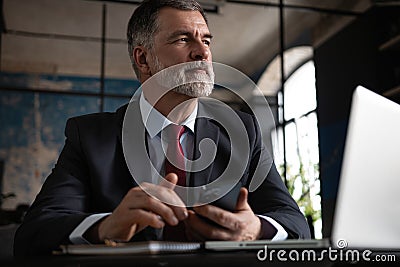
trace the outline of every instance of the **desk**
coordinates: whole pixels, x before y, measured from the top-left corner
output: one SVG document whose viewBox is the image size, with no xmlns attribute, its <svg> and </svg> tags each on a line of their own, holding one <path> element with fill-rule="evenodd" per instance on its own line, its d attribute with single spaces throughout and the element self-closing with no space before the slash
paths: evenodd
<svg viewBox="0 0 400 267">
<path fill-rule="evenodd" d="M 140 267 L 153 266 L 165 267 L 174 266 L 207 267 L 219 266 L 223 267 L 227 266 L 231 267 L 240 266 L 248 267 L 271 266 L 335 266 L 341 267 L 348 266 L 398 266 L 400 262 L 400 252 L 389 252 L 385 253 L 381 252 L 377 254 L 395 255 L 396 262 L 381 262 L 378 265 L 376 261 L 367 262 L 363 261 L 355 263 L 340 261 L 333 262 L 326 258 L 321 261 L 292 261 L 280 262 L 276 257 L 272 262 L 267 260 L 261 262 L 257 257 L 257 251 L 246 252 L 242 251 L 234 252 L 208 252 L 204 252 L 185 254 L 142 255 L 94 256 L 80 256 L 60 255 L 37 259 L 11 261 L 0 263 L 1 266 L 8 267 L 39 266 L 46 267 L 46 266 L 65 267 L 78 267 L 88 266 L 86 267 L 109 266 L 115 267 L 122 266 L 136 266 Z"/>
</svg>

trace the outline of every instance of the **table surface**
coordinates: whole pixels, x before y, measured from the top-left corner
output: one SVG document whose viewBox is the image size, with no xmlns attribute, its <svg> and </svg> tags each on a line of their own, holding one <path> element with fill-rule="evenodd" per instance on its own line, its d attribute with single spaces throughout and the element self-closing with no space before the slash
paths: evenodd
<svg viewBox="0 0 400 267">
<path fill-rule="evenodd" d="M 217 252 L 204 251 L 195 253 L 144 255 L 86 256 L 56 255 L 48 257 L 42 258 L 18 260 L 11 260 L 4 262 L 0 262 L 0 266 L 8 267 L 29 266 L 57 266 L 55 267 L 91 266 L 159 266 L 163 267 L 170 266 L 210 267 L 215 266 L 243 266 L 247 267 L 256 266 L 399 266 L 400 260 L 400 252 L 373 252 L 370 256 L 370 261 L 347 262 L 343 260 L 332 261 L 329 257 L 325 257 L 321 260 L 307 260 L 307 256 L 304 260 L 290 260 L 288 254 L 286 254 L 286 261 L 280 261 L 276 255 L 272 259 L 268 258 L 264 260 L 257 258 L 257 250 L 251 251 Z M 376 255 L 386 255 L 386 261 L 376 262 Z M 390 261 L 388 255 L 394 255 L 395 258 Z M 292 256 L 296 256 L 295 252 Z"/>
</svg>

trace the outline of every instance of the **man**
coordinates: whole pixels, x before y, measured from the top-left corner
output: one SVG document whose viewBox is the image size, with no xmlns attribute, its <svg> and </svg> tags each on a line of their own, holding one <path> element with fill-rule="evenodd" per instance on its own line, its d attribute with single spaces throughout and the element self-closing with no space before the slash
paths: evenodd
<svg viewBox="0 0 400 267">
<path fill-rule="evenodd" d="M 100 243 L 108 239 L 122 242 L 159 239 L 188 241 L 197 240 L 237 240 L 309 238 L 309 231 L 306 221 L 286 189 L 274 165 L 263 173 L 263 182 L 259 188 L 250 194 L 247 189 L 263 156 L 260 132 L 253 116 L 242 113 L 236 113 L 246 130 L 249 141 L 247 147 L 248 155 L 243 173 L 238 179 L 241 187 L 233 212 L 211 204 L 186 206 L 187 202 L 174 190 L 181 176 L 185 178 L 183 185 L 203 185 L 218 178 L 228 166 L 232 147 L 227 131 L 213 119 L 199 118 L 199 114 L 209 106 L 198 101 L 198 97 L 208 96 L 211 92 L 212 74 L 210 68 L 212 57 L 210 49 L 211 37 L 204 12 L 197 2 L 184 0 L 149 0 L 142 3 L 134 12 L 128 26 L 128 49 L 134 69 L 142 85 L 142 92 L 130 104 L 119 109 L 115 113 L 93 114 L 69 119 L 66 128 L 66 142 L 55 167 L 47 179 L 16 234 L 14 250 L 16 256 L 48 254 L 61 244 L 74 243 Z M 199 145 L 202 138 L 210 138 L 216 145 L 216 154 L 213 162 L 203 170 L 182 172 L 177 169 L 167 170 L 168 157 L 159 151 L 164 130 L 171 125 L 183 125 L 183 135 L 178 138 L 181 151 L 187 158 L 195 161 L 200 154 Z M 179 63 L 194 63 L 197 67 L 188 71 L 195 81 L 184 82 L 172 89 L 159 93 L 157 89 L 162 82 L 156 77 L 169 67 L 179 66 Z M 148 158 L 159 175 L 166 178 L 153 183 L 142 176 L 153 176 L 144 171 L 131 156 L 139 159 Z M 131 125 L 130 129 L 136 128 L 139 135 L 144 132 L 144 143 L 136 144 L 136 139 L 123 132 L 124 124 Z M 140 153 L 140 147 L 144 148 L 144 153 Z"/>
</svg>

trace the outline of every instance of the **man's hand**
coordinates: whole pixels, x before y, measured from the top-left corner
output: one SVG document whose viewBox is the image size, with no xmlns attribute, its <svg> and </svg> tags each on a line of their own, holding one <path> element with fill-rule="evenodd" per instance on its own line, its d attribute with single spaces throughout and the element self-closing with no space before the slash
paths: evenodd
<svg viewBox="0 0 400 267">
<path fill-rule="evenodd" d="M 261 234 L 261 224 L 260 220 L 253 212 L 247 201 L 248 192 L 246 188 L 241 188 L 235 212 L 230 212 L 212 205 L 207 205 L 194 207 L 192 211 L 189 211 L 189 216 L 185 223 L 187 233 L 187 237 L 191 240 L 198 240 L 202 241 L 209 240 L 232 240 L 236 241 L 251 240 L 255 240 L 259 238 Z"/>
<path fill-rule="evenodd" d="M 144 183 L 140 186 L 132 188 L 125 196 L 121 202 L 113 212 L 94 227 L 92 227 L 90 235 L 92 242 L 101 242 L 107 239 L 115 240 L 125 242 L 129 241 L 134 235 L 146 227 L 149 226 L 156 228 L 162 228 L 166 223 L 170 225 L 177 225 L 180 220 L 185 220 L 188 216 L 188 212 L 182 201 L 173 190 L 178 179 L 177 175 L 171 173 L 164 178 L 173 185 L 163 182 L 158 185 L 148 183 Z M 159 200 L 162 199 L 174 204 L 170 206 Z M 145 192 L 151 192 L 151 196 Z"/>
</svg>

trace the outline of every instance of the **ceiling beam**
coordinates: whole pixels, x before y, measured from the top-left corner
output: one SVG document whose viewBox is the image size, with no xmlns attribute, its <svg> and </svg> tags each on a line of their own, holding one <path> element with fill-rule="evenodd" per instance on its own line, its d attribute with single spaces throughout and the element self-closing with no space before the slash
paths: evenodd
<svg viewBox="0 0 400 267">
<path fill-rule="evenodd" d="M 284 4 L 281 6 L 285 9 L 295 9 L 307 11 L 311 12 L 324 13 L 336 15 L 349 16 L 359 16 L 363 14 L 362 12 L 351 11 L 347 10 L 333 9 L 315 7 L 311 6 L 295 5 L 288 4 Z M 256 1 L 234 0 L 224 0 L 228 3 L 241 4 L 257 6 L 271 7 L 276 8 L 280 8 L 280 4 L 278 3 L 260 2 Z"/>
<path fill-rule="evenodd" d="M 140 5 L 142 1 L 143 0 L 85 0 L 88 1 L 104 2 L 113 3 L 127 4 L 134 5 Z M 203 8 L 205 12 L 210 13 L 219 13 L 219 5 L 205 4 L 207 5 L 202 5 Z"/>
</svg>

